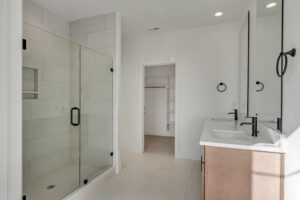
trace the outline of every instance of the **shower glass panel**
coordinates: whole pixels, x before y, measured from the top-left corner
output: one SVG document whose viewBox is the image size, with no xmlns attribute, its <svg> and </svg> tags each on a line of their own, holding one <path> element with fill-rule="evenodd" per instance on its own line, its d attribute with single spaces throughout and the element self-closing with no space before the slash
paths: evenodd
<svg viewBox="0 0 300 200">
<path fill-rule="evenodd" d="M 29 24 L 24 22 L 23 29 L 23 37 L 26 41 L 26 47 L 23 51 L 23 194 L 27 200 L 54 200 L 59 199 L 76 189 L 87 181 L 103 172 L 113 164 L 111 154 L 113 147 L 112 125 L 113 121 L 112 110 L 113 95 L 112 88 L 112 59 Z"/>
<path fill-rule="evenodd" d="M 90 49 L 81 46 L 81 114 L 82 118 L 81 127 L 81 182 L 82 184 L 112 166 L 113 138 L 113 132 L 112 128 L 113 118 L 113 74 L 112 72 L 113 62 L 112 58 L 100 54 Z"/>
<path fill-rule="evenodd" d="M 70 108 L 74 105 L 79 105 L 79 79 L 73 81 L 71 77 L 79 75 L 79 52 L 80 46 L 24 22 L 23 30 L 24 38 L 27 44 L 23 52 L 23 192 L 27 200 L 55 200 L 67 194 L 79 186 L 79 127 L 70 127 Z"/>
</svg>

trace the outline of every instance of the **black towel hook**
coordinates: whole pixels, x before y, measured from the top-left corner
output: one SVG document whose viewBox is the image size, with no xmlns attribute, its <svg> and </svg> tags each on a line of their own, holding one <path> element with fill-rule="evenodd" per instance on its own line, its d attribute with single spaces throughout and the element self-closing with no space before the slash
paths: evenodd
<svg viewBox="0 0 300 200">
<path fill-rule="evenodd" d="M 227 85 L 225 83 L 221 82 L 217 85 L 217 90 L 220 92 L 225 92 L 227 89 Z M 224 86 L 224 88 L 222 89 L 220 89 L 220 86 Z"/>
<path fill-rule="evenodd" d="M 257 80 L 256 85 L 261 85 L 261 88 L 256 90 L 258 92 L 259 92 L 263 91 L 265 86 L 264 85 L 262 82 L 258 81 Z"/>
<path fill-rule="evenodd" d="M 276 66 L 276 70 L 277 76 L 281 78 L 282 77 L 283 77 L 286 72 L 288 64 L 288 55 L 292 57 L 295 57 L 296 53 L 296 49 L 294 47 L 293 49 L 287 52 L 281 52 L 279 56 L 278 57 Z M 280 61 L 283 56 L 285 61 L 283 69 L 282 69 L 280 74 L 279 70 L 280 72 L 279 66 Z"/>
</svg>

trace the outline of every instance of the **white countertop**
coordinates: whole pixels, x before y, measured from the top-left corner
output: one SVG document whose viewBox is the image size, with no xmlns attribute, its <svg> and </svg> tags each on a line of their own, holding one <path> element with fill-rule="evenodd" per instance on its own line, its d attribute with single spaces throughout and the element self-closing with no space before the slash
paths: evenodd
<svg viewBox="0 0 300 200">
<path fill-rule="evenodd" d="M 248 150 L 261 151 L 281 153 L 285 153 L 285 141 L 284 136 L 280 134 L 274 130 L 260 123 L 259 122 L 258 128 L 259 132 L 257 137 L 251 137 L 251 126 L 245 125 L 247 126 L 240 126 L 241 121 L 217 120 L 209 119 L 205 121 L 200 140 L 199 144 L 202 146 L 212 146 L 217 147 L 232 148 Z M 241 131 L 245 133 L 243 140 L 238 138 L 233 138 L 219 137 L 218 134 L 215 134 L 216 131 L 222 134 L 222 130 L 226 135 L 226 131 Z"/>
</svg>

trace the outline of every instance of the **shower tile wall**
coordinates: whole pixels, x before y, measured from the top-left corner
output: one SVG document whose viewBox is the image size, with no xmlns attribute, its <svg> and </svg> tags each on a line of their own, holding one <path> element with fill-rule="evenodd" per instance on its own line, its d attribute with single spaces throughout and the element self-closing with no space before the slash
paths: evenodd
<svg viewBox="0 0 300 200">
<path fill-rule="evenodd" d="M 78 20 L 70 22 L 70 39 L 84 46 L 92 49 L 98 52 L 100 52 L 108 56 L 115 58 L 116 56 L 116 15 L 114 12 L 113 14 L 109 14 L 96 16 L 88 18 Z"/>
<path fill-rule="evenodd" d="M 97 170 L 112 165 L 112 160 L 109 154 L 112 150 L 113 140 L 113 134 L 112 125 L 113 121 L 112 110 L 112 100 L 113 96 L 112 85 L 112 79 L 113 75 L 110 71 L 110 68 L 113 67 L 112 59 L 95 52 L 97 51 L 114 58 L 116 57 L 116 14 L 107 14 L 74 21 L 70 23 L 70 36 L 71 40 L 75 41 L 84 46 L 85 46 L 91 49 L 82 48 L 82 67 L 81 72 L 82 88 L 81 111 L 82 109 L 81 138 L 81 150 L 82 178 L 90 176 L 93 170 Z"/>
<path fill-rule="evenodd" d="M 23 67 L 35 68 L 38 69 L 38 86 L 39 90 L 38 99 L 23 99 L 23 162 L 24 182 L 28 181 L 37 177 L 69 162 L 70 153 L 69 144 L 70 133 L 69 128 L 69 97 L 70 93 L 69 78 L 70 73 L 69 66 L 69 42 L 37 28 L 24 22 L 24 37 L 27 41 L 27 50 L 23 50 Z"/>
<path fill-rule="evenodd" d="M 81 111 L 82 115 L 81 132 L 81 148 L 82 178 L 88 178 L 94 175 L 101 169 L 105 168 L 112 165 L 112 157 L 110 157 L 110 152 L 112 152 L 113 140 L 113 129 L 112 131 L 113 123 L 113 116 L 112 114 L 113 104 L 112 73 L 109 68 L 112 68 L 112 59 L 102 55 L 92 50 L 82 47 L 81 56 Z"/>
</svg>

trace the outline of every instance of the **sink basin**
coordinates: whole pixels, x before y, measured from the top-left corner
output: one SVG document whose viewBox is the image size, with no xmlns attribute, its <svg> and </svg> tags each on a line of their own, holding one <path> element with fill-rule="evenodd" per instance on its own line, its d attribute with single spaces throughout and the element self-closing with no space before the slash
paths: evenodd
<svg viewBox="0 0 300 200">
<path fill-rule="evenodd" d="M 242 131 L 228 130 L 221 130 L 215 129 L 214 131 L 213 129 L 213 134 L 217 137 L 225 139 L 240 140 L 247 140 L 251 139 L 251 136 L 247 135 L 246 133 Z"/>
</svg>

